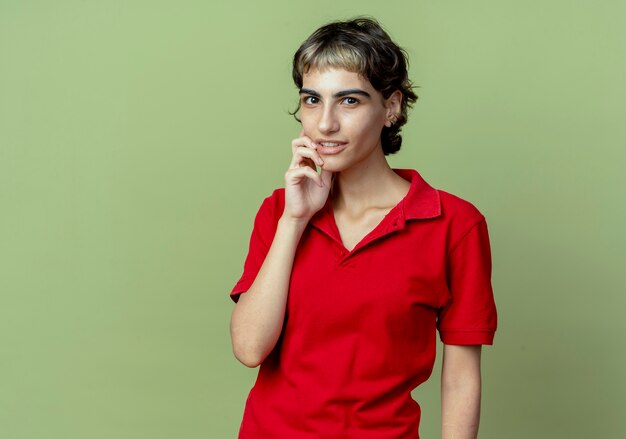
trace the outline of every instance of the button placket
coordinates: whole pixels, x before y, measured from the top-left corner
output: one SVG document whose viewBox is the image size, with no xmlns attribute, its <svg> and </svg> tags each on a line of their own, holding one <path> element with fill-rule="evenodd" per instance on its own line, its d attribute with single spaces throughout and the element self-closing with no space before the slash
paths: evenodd
<svg viewBox="0 0 626 439">
<path fill-rule="evenodd" d="M 339 261 L 338 265 L 340 266 L 344 265 L 345 261 L 347 260 L 348 252 L 344 249 L 343 248 L 338 250 Z"/>
</svg>

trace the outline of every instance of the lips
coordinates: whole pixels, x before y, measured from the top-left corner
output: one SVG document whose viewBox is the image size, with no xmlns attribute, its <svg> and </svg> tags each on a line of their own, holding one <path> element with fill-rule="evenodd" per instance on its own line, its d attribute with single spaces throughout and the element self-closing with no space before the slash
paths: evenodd
<svg viewBox="0 0 626 439">
<path fill-rule="evenodd" d="M 347 146 L 347 142 L 327 140 L 325 139 L 321 139 L 314 142 L 318 145 L 317 150 L 319 154 L 325 155 L 329 155 L 336 154 L 342 151 Z"/>
</svg>

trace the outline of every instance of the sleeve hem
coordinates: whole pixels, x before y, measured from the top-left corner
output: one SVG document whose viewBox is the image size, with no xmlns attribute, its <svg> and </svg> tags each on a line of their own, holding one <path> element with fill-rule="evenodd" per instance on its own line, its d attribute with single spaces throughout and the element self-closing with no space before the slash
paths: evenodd
<svg viewBox="0 0 626 439">
<path fill-rule="evenodd" d="M 444 344 L 457 345 L 493 345 L 495 335 L 495 331 L 488 330 L 484 331 L 440 331 L 440 339 Z"/>
<path fill-rule="evenodd" d="M 240 294 L 247 292 L 254 280 L 254 278 L 247 277 L 240 279 L 237 283 L 233 288 L 230 293 L 230 298 L 236 303 L 238 302 Z"/>
</svg>

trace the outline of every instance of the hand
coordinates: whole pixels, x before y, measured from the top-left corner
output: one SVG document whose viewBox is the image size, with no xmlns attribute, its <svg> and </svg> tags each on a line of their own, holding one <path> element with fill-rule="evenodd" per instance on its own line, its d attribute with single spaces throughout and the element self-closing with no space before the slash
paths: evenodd
<svg viewBox="0 0 626 439">
<path fill-rule="evenodd" d="M 295 220 L 308 222 L 311 217 L 323 207 L 328 197 L 332 182 L 332 173 L 323 169 L 319 175 L 316 166 L 323 167 L 323 161 L 317 150 L 317 146 L 302 130 L 299 137 L 292 141 L 292 159 L 289 168 L 285 174 L 285 206 L 284 215 Z"/>
</svg>

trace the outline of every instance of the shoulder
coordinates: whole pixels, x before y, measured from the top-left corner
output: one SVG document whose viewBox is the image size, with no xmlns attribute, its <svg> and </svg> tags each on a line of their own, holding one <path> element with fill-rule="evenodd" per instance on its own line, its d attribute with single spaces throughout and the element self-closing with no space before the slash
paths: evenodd
<svg viewBox="0 0 626 439">
<path fill-rule="evenodd" d="M 458 196 L 442 190 L 438 190 L 441 207 L 441 220 L 445 223 L 449 239 L 448 242 L 450 252 L 467 236 L 470 235 L 472 231 L 486 228 L 486 222 L 485 217 L 477 207 L 472 203 Z"/>
<path fill-rule="evenodd" d="M 479 210 L 476 206 L 467 200 L 443 190 L 437 189 L 439 196 L 442 216 L 447 220 L 461 223 L 470 222 L 477 222 L 484 219 L 484 215 Z"/>
<path fill-rule="evenodd" d="M 283 209 L 285 202 L 285 188 L 276 188 L 270 195 L 265 198 L 263 204 L 274 208 L 278 208 Z"/>
<path fill-rule="evenodd" d="M 262 201 L 256 216 L 256 221 L 275 222 L 281 216 L 284 209 L 284 188 L 277 188 L 268 196 Z"/>
<path fill-rule="evenodd" d="M 259 242 L 269 248 L 279 220 L 284 210 L 284 189 L 276 189 L 268 196 L 264 198 L 254 218 L 254 222 L 252 236 L 252 241 Z"/>
</svg>

